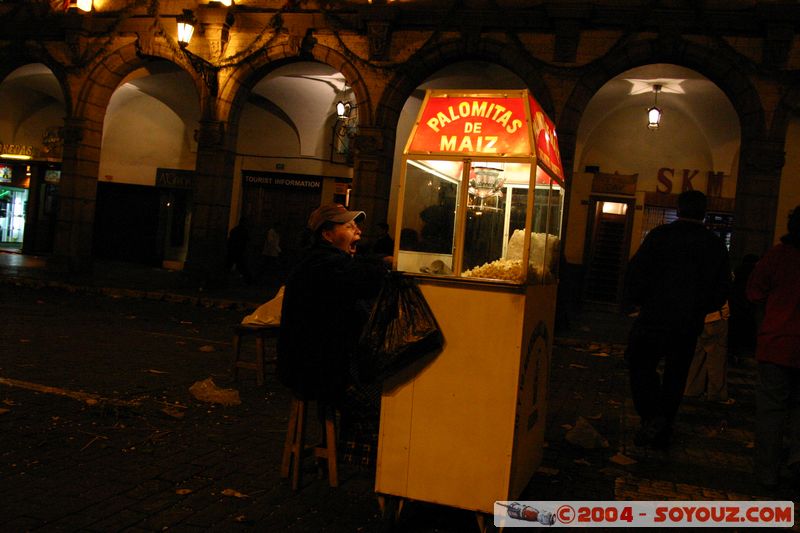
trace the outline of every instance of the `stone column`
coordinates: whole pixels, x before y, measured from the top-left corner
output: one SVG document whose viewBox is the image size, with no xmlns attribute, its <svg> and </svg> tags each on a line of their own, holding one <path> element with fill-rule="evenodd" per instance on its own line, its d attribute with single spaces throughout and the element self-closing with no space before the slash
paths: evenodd
<svg viewBox="0 0 800 533">
<path fill-rule="evenodd" d="M 733 265 L 738 264 L 741 258 L 747 253 L 763 254 L 772 244 L 775 227 L 775 220 L 781 173 L 785 160 L 784 143 L 758 139 L 743 139 L 736 195 L 734 227 L 731 246 L 731 256 Z"/>
<path fill-rule="evenodd" d="M 226 47 L 229 40 L 230 29 L 234 22 L 234 17 L 230 8 L 225 8 L 221 3 L 215 3 L 211 4 L 201 4 L 197 6 L 197 13 L 201 28 L 200 33 L 204 36 L 209 49 L 209 58 L 212 62 L 216 62 L 222 59 Z"/>
<path fill-rule="evenodd" d="M 96 201 L 97 178 L 99 167 L 101 128 L 99 124 L 79 118 L 67 118 L 62 132 L 63 142 L 62 171 L 58 194 L 58 212 L 54 239 L 53 254 L 48 263 L 52 269 L 86 273 L 91 272 L 93 231 Z"/>
<path fill-rule="evenodd" d="M 192 217 L 187 258 L 185 265 L 187 272 L 207 280 L 223 280 L 228 225 L 231 202 L 232 178 L 234 167 L 234 153 L 227 148 L 226 122 L 214 120 L 201 120 L 199 129 L 196 133 L 198 147 L 193 195 Z"/>
<path fill-rule="evenodd" d="M 392 154 L 391 148 L 394 144 L 394 131 L 386 130 L 375 127 L 365 127 L 359 126 L 359 132 L 354 141 L 354 180 L 351 206 L 356 209 L 365 211 L 369 220 L 373 223 L 386 219 L 388 214 L 389 198 L 391 188 Z"/>
</svg>

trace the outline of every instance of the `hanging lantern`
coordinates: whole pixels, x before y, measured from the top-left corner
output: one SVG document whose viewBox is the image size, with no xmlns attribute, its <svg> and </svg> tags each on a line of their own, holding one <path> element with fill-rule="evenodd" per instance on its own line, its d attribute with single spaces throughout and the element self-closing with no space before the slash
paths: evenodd
<svg viewBox="0 0 800 533">
<path fill-rule="evenodd" d="M 662 115 L 662 111 L 657 105 L 657 96 L 661 89 L 661 85 L 657 84 L 653 86 L 654 96 L 654 105 L 648 109 L 648 129 L 654 130 L 659 128 Z"/>
</svg>

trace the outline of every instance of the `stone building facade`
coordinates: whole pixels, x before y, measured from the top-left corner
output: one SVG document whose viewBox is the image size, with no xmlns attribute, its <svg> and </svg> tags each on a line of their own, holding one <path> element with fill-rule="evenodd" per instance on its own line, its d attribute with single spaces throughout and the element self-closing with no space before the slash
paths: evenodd
<svg viewBox="0 0 800 533">
<path fill-rule="evenodd" d="M 785 163 L 787 128 L 800 110 L 800 38 L 800 6 L 795 2 L 742 0 L 695 2 L 671 1 L 582 1 L 446 0 L 367 1 L 239 0 L 232 4 L 175 0 L 94 0 L 91 13 L 65 8 L 65 1 L 26 1 L 0 3 L 0 80 L 24 64 L 43 63 L 54 73 L 63 91 L 66 113 L 61 126 L 61 182 L 52 260 L 74 270 L 91 266 L 97 183 L 105 117 L 113 92 L 130 74 L 156 58 L 171 62 L 190 75 L 200 100 L 200 117 L 194 137 L 197 143 L 193 211 L 186 266 L 208 272 L 220 269 L 231 212 L 237 124 L 253 84 L 275 68 L 297 61 L 323 62 L 342 74 L 355 97 L 359 125 L 352 149 L 353 204 L 377 221 L 388 213 L 397 126 L 404 103 L 420 84 L 439 69 L 462 60 L 479 60 L 501 65 L 522 79 L 556 123 L 567 184 L 573 175 L 579 124 L 590 99 L 605 83 L 626 70 L 653 63 L 668 63 L 697 70 L 723 90 L 736 111 L 741 126 L 732 256 L 763 252 L 774 240 L 779 186 Z M 176 41 L 176 20 L 190 8 L 203 34 L 184 49 Z"/>
</svg>

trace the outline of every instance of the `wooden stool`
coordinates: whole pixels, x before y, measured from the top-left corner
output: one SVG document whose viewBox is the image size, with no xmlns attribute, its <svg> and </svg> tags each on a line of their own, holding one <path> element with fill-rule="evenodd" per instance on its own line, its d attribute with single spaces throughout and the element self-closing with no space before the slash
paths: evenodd
<svg viewBox="0 0 800 533">
<path fill-rule="evenodd" d="M 240 368 L 254 370 L 256 373 L 257 384 L 260 386 L 264 384 L 265 376 L 264 368 L 266 363 L 275 364 L 275 358 L 266 359 L 264 341 L 268 338 L 277 338 L 279 331 L 279 327 L 275 326 L 253 326 L 240 324 L 234 327 L 233 346 L 234 358 L 232 372 L 234 380 L 238 380 Z M 245 361 L 241 359 L 241 344 L 243 338 L 251 335 L 255 336 L 256 343 L 255 358 L 251 361 Z"/>
<path fill-rule="evenodd" d="M 294 397 L 292 400 L 281 469 L 281 478 L 288 478 L 291 472 L 292 478 L 292 489 L 297 491 L 300 481 L 300 476 L 302 468 L 302 459 L 306 456 L 311 455 L 321 461 L 327 462 L 329 485 L 333 487 L 338 487 L 337 453 L 336 446 L 336 412 L 335 408 L 318 403 L 316 408 L 324 410 L 320 417 L 320 422 L 325 421 L 322 430 L 322 444 L 316 445 L 305 445 L 306 427 L 306 413 L 307 401 Z"/>
</svg>

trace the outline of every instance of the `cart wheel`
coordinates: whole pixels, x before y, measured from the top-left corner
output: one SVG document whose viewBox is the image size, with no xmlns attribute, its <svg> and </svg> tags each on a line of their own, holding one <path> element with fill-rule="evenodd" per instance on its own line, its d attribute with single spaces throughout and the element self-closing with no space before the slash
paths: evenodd
<svg viewBox="0 0 800 533">
<path fill-rule="evenodd" d="M 382 526 L 381 530 L 386 533 L 394 531 L 400 512 L 402 509 L 402 498 L 396 496 L 386 495 L 378 495 L 379 505 L 382 515 Z"/>
</svg>

